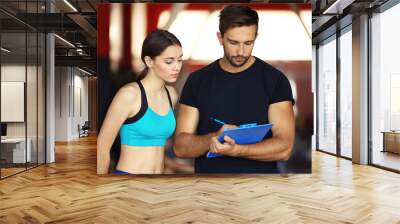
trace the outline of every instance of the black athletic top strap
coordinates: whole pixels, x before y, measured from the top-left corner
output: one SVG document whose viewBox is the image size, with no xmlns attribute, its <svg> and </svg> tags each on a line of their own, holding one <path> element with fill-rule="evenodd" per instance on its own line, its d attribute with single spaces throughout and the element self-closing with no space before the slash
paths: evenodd
<svg viewBox="0 0 400 224">
<path fill-rule="evenodd" d="M 140 89 L 141 95 L 141 106 L 139 112 L 133 116 L 127 119 L 124 123 L 125 124 L 127 124 L 135 122 L 141 118 L 145 113 L 148 107 L 147 99 L 145 91 L 143 86 L 140 81 L 137 81 L 137 83 Z"/>
<path fill-rule="evenodd" d="M 137 81 L 137 83 L 140 89 L 141 95 L 141 100 L 142 104 L 141 102 L 142 107 L 145 106 L 147 110 L 147 108 L 148 104 L 145 90 L 141 82 L 139 81 Z"/>
<path fill-rule="evenodd" d="M 166 86 L 165 89 L 167 93 L 168 98 L 171 108 L 173 108 L 173 106 L 169 91 L 168 90 Z"/>
</svg>

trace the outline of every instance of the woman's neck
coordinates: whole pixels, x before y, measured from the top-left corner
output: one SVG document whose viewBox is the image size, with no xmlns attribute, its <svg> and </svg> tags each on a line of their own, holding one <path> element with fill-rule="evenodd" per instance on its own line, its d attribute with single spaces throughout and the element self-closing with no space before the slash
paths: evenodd
<svg viewBox="0 0 400 224">
<path fill-rule="evenodd" d="M 145 78 L 141 80 L 141 82 L 145 87 L 146 85 L 146 90 L 149 94 L 154 95 L 156 95 L 163 92 L 165 87 L 165 81 L 160 78 L 151 72 L 149 71 Z"/>
</svg>

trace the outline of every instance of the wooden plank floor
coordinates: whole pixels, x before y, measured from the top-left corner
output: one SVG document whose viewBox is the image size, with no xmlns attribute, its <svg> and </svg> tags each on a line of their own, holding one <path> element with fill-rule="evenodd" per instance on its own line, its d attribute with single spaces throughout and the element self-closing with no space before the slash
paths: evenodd
<svg viewBox="0 0 400 224">
<path fill-rule="evenodd" d="M 2 177 L 6 177 L 17 173 L 23 171 L 25 171 L 25 167 L 21 168 L 20 167 L 16 168 L 3 168 L 5 167 L 1 168 L 1 175 Z"/>
<path fill-rule="evenodd" d="M 96 137 L 90 137 L 66 144 L 57 144 L 56 153 L 56 163 L 39 167 L 21 174 L 0 181 L 0 223 L 173 223 L 324 223 L 400 223 L 400 175 L 368 166 L 353 165 L 351 162 L 318 152 L 313 152 L 313 173 L 309 175 L 290 175 L 286 177 L 277 175 L 183 176 L 112 176 L 100 177 L 96 175 Z"/>
</svg>

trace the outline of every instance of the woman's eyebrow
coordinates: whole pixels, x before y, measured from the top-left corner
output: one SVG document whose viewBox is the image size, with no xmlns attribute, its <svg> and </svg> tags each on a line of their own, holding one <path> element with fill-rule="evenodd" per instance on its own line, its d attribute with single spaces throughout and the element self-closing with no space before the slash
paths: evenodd
<svg viewBox="0 0 400 224">
<path fill-rule="evenodd" d="M 172 60 L 176 58 L 174 57 L 169 57 L 165 58 L 165 60 L 169 59 L 173 59 Z M 178 58 L 184 57 L 183 56 L 183 54 L 181 54 Z"/>
</svg>

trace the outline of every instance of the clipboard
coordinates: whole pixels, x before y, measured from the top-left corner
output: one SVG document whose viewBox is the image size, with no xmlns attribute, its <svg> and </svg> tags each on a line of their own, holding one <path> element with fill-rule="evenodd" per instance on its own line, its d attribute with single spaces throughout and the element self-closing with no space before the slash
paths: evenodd
<svg viewBox="0 0 400 224">
<path fill-rule="evenodd" d="M 233 129 L 226 129 L 218 138 L 218 140 L 222 143 L 224 143 L 224 136 L 226 135 L 233 139 L 234 139 L 236 144 L 254 144 L 260 142 L 270 130 L 272 128 L 272 124 L 266 124 L 258 125 L 255 123 L 251 124 L 247 124 L 241 125 L 237 128 Z M 208 152 L 206 156 L 208 158 L 212 158 L 216 157 L 223 156 L 223 155 L 216 153 Z"/>
</svg>

